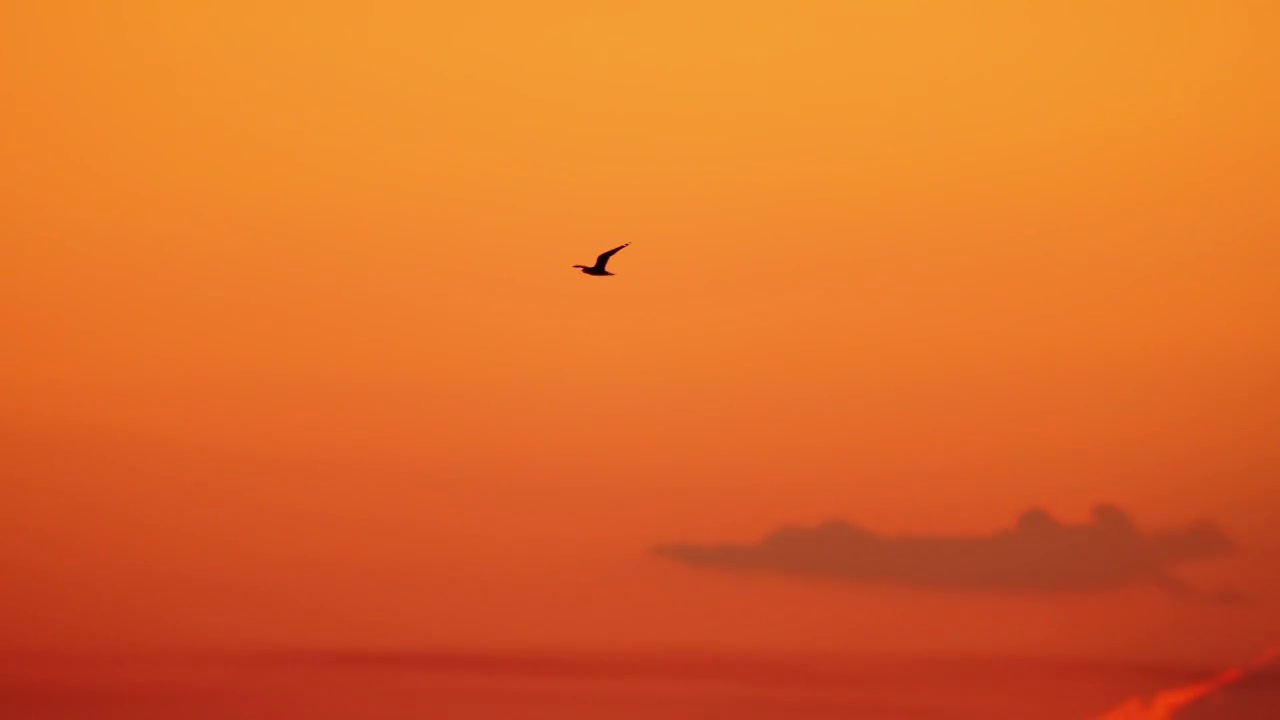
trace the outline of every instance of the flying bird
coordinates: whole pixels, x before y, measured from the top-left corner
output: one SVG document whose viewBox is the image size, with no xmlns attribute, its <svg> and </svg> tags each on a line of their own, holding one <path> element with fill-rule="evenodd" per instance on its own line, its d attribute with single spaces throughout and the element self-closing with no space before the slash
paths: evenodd
<svg viewBox="0 0 1280 720">
<path fill-rule="evenodd" d="M 599 255 L 594 265 L 590 266 L 580 265 L 575 265 L 572 267 L 581 269 L 582 273 L 595 276 L 610 276 L 615 274 L 606 270 L 606 265 L 611 257 L 631 243 L 626 243 L 622 245 L 607 251 Z"/>
</svg>

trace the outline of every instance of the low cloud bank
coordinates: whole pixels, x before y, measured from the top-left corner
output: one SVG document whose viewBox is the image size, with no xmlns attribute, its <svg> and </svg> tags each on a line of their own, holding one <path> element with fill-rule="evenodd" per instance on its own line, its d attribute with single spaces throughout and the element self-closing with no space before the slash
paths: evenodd
<svg viewBox="0 0 1280 720">
<path fill-rule="evenodd" d="M 1112 504 L 1095 506 L 1089 519 L 1079 524 L 1063 523 L 1042 509 L 1024 511 L 1014 526 L 988 535 L 887 536 L 838 519 L 812 527 L 784 527 L 753 543 L 681 543 L 656 546 L 653 551 L 663 558 L 695 567 L 841 579 L 853 582 L 906 586 L 935 591 L 1063 594 L 1098 592 L 1138 585 L 1156 586 L 1174 597 L 1220 603 L 1235 602 L 1240 598 L 1228 591 L 1209 593 L 1197 590 L 1172 575 L 1174 566 L 1228 554 L 1234 547 L 1217 525 L 1206 521 L 1171 530 L 1148 532 L 1140 530 L 1126 512 Z"/>
</svg>

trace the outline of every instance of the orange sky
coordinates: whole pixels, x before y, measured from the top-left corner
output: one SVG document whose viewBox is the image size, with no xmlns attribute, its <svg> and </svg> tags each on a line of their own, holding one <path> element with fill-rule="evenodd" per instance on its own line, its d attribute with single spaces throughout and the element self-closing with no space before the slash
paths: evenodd
<svg viewBox="0 0 1280 720">
<path fill-rule="evenodd" d="M 646 3 L 644 9 L 604 9 L 605 3 L 234 2 L 197 4 L 0 3 L 1 325 L 9 349 L 0 368 L 2 641 L 29 645 L 161 643 L 535 647 L 745 647 L 1240 658 L 1280 636 L 1271 601 L 1279 591 L 1279 315 L 1280 76 L 1272 40 L 1280 13 L 1269 1 L 979 2 Z M 1076 521 L 1098 500 L 1121 504 L 1146 528 L 1214 518 L 1242 545 L 1238 556 L 1191 575 L 1260 598 L 1250 607 L 1199 607 L 1138 590 L 1080 598 L 964 597 L 689 570 L 650 556 L 654 543 L 750 541 L 780 526 L 843 517 L 887 533 L 991 533 L 1034 505 Z M 609 279 L 586 278 L 569 267 L 625 241 Z"/>
</svg>

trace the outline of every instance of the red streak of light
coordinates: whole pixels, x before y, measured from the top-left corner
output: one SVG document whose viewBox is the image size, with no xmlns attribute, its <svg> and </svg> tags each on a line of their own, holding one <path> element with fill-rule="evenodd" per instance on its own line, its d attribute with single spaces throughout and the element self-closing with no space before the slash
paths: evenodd
<svg viewBox="0 0 1280 720">
<path fill-rule="evenodd" d="M 1280 657 L 1280 647 L 1269 649 L 1249 664 L 1226 670 L 1209 680 L 1159 692 L 1148 701 L 1138 698 L 1131 699 L 1122 705 L 1096 718 L 1095 720 L 1175 720 L 1174 713 L 1199 699 L 1212 694 L 1236 682 L 1248 674 Z"/>
</svg>

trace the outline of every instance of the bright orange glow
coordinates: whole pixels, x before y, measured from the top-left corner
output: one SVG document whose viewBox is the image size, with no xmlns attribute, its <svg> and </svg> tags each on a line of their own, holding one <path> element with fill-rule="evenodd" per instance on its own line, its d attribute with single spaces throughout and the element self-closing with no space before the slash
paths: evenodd
<svg viewBox="0 0 1280 720">
<path fill-rule="evenodd" d="M 1152 531 L 1212 518 L 1240 547 L 1231 556 L 1187 568 L 1187 585 L 1265 598 L 1279 592 L 1280 283 L 1280 81 L 1274 44 L 1280 5 L 1262 0 L 725 2 L 433 1 L 48 2 L 5 2 L 0 12 L 0 324 L 6 351 L 0 369 L 0 645 L 27 647 L 330 647 L 530 650 L 733 649 L 1068 656 L 1221 662 L 1280 632 L 1280 617 L 1261 602 L 1219 607 L 1144 587 L 1049 598 L 858 586 L 689 569 L 652 556 L 655 543 L 751 541 L 784 526 L 843 518 L 888 534 L 987 535 L 1034 506 L 1077 524 L 1095 503 L 1115 503 Z M 626 242 L 604 279 L 571 268 Z"/>
</svg>

